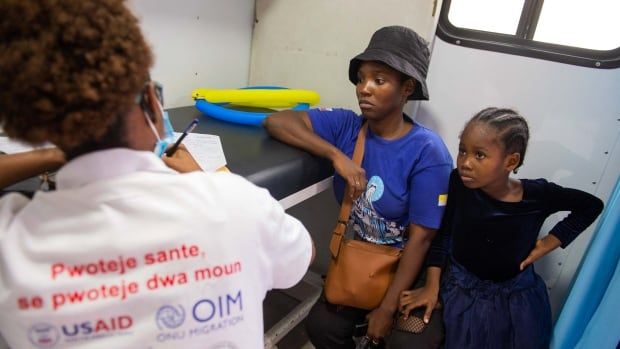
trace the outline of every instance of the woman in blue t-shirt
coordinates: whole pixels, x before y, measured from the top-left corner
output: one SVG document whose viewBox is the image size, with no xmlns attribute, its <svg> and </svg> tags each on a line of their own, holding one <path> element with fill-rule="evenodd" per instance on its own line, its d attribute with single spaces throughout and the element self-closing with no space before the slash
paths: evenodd
<svg viewBox="0 0 620 349">
<path fill-rule="evenodd" d="M 398 26 L 380 28 L 372 37 L 367 49 L 350 61 L 349 79 L 355 85 L 362 116 L 350 110 L 338 109 L 317 109 L 306 111 L 286 111 L 275 113 L 265 120 L 264 125 L 272 136 L 282 141 L 331 160 L 336 173 L 334 177 L 334 188 L 337 199 L 341 204 L 346 184 L 351 187 L 353 202 L 349 224 L 355 232 L 356 238 L 378 244 L 395 246 L 404 250 L 394 279 L 379 307 L 370 311 L 331 304 L 322 298 L 313 308 L 307 319 L 307 328 L 311 342 L 318 348 L 354 348 L 352 336 L 356 326 L 368 321 L 367 340 L 378 343 L 389 334 L 398 306 L 400 293 L 412 286 L 423 266 L 426 254 L 443 215 L 452 161 L 445 144 L 435 132 L 411 120 L 403 111 L 407 100 L 428 100 L 428 94 L 425 82 L 429 56 L 427 43 L 411 29 Z M 360 167 L 351 160 L 358 134 L 364 122 L 368 123 L 363 161 Z M 428 266 L 427 278 L 439 277 L 439 266 Z"/>
</svg>

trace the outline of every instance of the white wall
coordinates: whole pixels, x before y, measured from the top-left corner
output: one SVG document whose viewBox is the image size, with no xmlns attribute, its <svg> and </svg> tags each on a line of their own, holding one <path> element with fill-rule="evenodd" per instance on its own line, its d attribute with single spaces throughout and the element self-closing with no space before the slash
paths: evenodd
<svg viewBox="0 0 620 349">
<path fill-rule="evenodd" d="M 606 201 L 620 173 L 620 143 L 620 69 L 610 70 L 600 70 L 456 46 L 436 39 L 427 80 L 429 89 L 430 101 L 421 103 L 416 119 L 438 131 L 444 139 L 454 158 L 458 147 L 458 136 L 465 122 L 478 111 L 488 106 L 502 106 L 515 108 L 528 119 L 531 131 L 531 138 L 524 165 L 517 177 L 534 178 L 544 177 L 561 185 L 588 191 Z M 553 309 L 557 311 L 562 302 L 596 224 L 594 224 L 565 250 L 558 249 L 535 266 L 548 284 Z M 541 230 L 546 233 L 563 215 L 557 214 L 550 218 Z"/>
<path fill-rule="evenodd" d="M 385 25 L 402 25 L 410 27 L 427 39 L 433 38 L 441 0 L 307 0 L 256 0 L 256 21 L 252 46 L 252 54 L 250 76 L 250 85 L 277 85 L 293 88 L 309 89 L 317 91 L 321 96 L 320 105 L 346 107 L 359 111 L 353 86 L 348 79 L 348 66 L 350 59 L 365 49 L 373 32 Z M 436 2 L 437 8 L 433 18 L 433 9 Z"/>
<path fill-rule="evenodd" d="M 235 88 L 247 85 L 248 81 L 252 28 L 254 17 L 254 0 L 178 0 L 174 1 L 158 0 L 131 0 L 129 4 L 141 22 L 142 29 L 153 50 L 155 57 L 155 64 L 151 72 L 152 78 L 163 83 L 166 108 L 193 105 L 190 92 L 197 87 L 223 88 Z"/>
</svg>

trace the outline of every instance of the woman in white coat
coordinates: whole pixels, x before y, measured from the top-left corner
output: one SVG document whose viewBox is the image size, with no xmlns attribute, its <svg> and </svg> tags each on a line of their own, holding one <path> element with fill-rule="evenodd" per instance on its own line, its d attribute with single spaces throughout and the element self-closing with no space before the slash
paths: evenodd
<svg viewBox="0 0 620 349">
<path fill-rule="evenodd" d="M 302 278 L 314 254 L 310 235 L 299 221 L 286 214 L 268 192 L 231 173 L 200 173 L 188 153 L 182 149 L 164 163 L 158 155 L 165 148 L 167 129 L 162 106 L 161 86 L 148 77 L 153 58 L 134 17 L 120 0 L 82 1 L 5 0 L 0 3 L 3 19 L 0 28 L 0 125 L 9 137 L 33 144 L 51 142 L 63 151 L 68 162 L 57 172 L 57 191 L 37 193 L 31 200 L 18 194 L 6 194 L 0 201 L 0 332 L 12 348 L 213 348 L 218 347 L 263 348 L 262 300 L 268 289 L 290 287 Z M 182 174 L 169 167 L 191 172 Z"/>
</svg>

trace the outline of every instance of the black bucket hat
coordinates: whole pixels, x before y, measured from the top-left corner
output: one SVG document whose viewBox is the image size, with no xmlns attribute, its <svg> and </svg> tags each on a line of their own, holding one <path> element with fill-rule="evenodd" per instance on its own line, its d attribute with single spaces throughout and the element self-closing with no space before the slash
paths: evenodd
<svg viewBox="0 0 620 349">
<path fill-rule="evenodd" d="M 429 100 L 428 92 L 425 80 L 428 68 L 430 54 L 427 42 L 419 36 L 416 32 L 409 28 L 401 26 L 388 26 L 378 30 L 373 34 L 366 50 L 352 59 L 349 66 L 349 79 L 353 84 L 357 84 L 357 74 L 362 61 L 379 61 L 402 73 L 416 80 L 416 86 L 414 92 L 409 96 L 408 100 Z"/>
</svg>

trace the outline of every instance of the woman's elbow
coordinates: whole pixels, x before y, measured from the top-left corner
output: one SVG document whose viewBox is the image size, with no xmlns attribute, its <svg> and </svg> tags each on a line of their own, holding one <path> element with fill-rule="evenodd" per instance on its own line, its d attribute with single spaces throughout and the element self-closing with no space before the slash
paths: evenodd
<svg viewBox="0 0 620 349">
<path fill-rule="evenodd" d="M 303 114 L 299 112 L 288 110 L 283 110 L 272 114 L 263 119 L 263 125 L 269 134 L 274 137 L 281 140 L 292 135 L 297 135 L 304 130 L 309 128 L 305 124 Z"/>
<path fill-rule="evenodd" d="M 263 119 L 263 125 L 268 133 L 273 136 L 280 132 L 284 130 L 290 129 L 291 125 L 289 124 L 295 119 L 290 116 L 288 110 L 284 110 L 286 111 L 281 111 L 273 113 L 269 115 Z"/>
</svg>

